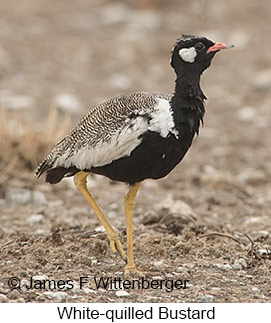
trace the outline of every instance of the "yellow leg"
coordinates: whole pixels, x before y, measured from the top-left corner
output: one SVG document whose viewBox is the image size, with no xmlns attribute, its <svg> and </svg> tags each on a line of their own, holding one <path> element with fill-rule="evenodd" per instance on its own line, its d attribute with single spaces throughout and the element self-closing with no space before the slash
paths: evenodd
<svg viewBox="0 0 271 323">
<path fill-rule="evenodd" d="M 135 205 L 135 199 L 140 185 L 140 181 L 130 188 L 124 199 L 124 209 L 126 218 L 127 236 L 127 264 L 125 268 L 125 274 L 132 273 L 142 274 L 142 272 L 138 271 L 135 266 L 134 262 L 133 249 L 133 243 L 132 222 L 132 211 Z"/>
<path fill-rule="evenodd" d="M 90 205 L 100 221 L 100 222 L 104 227 L 107 233 L 110 244 L 111 250 L 115 253 L 117 248 L 119 253 L 124 260 L 126 260 L 126 257 L 124 252 L 122 243 L 120 242 L 118 234 L 116 233 L 102 212 L 87 189 L 87 182 L 86 178 L 91 173 L 87 172 L 81 171 L 77 173 L 76 173 L 74 177 L 74 182 L 77 188 L 82 194 Z"/>
</svg>

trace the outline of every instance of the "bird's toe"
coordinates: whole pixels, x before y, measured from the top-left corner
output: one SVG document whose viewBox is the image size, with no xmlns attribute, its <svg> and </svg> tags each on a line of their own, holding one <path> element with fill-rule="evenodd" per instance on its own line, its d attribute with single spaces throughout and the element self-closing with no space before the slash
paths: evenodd
<svg viewBox="0 0 271 323">
<path fill-rule="evenodd" d="M 124 274 L 125 276 L 140 277 L 144 277 L 145 275 L 145 273 L 143 271 L 139 270 L 134 266 L 132 266 L 126 265 L 125 268 Z"/>
<path fill-rule="evenodd" d="M 110 247 L 113 253 L 116 253 L 117 250 L 118 252 L 124 261 L 126 261 L 126 254 L 125 254 L 123 246 L 121 242 L 118 238 L 112 238 L 114 239 L 110 239 Z"/>
</svg>

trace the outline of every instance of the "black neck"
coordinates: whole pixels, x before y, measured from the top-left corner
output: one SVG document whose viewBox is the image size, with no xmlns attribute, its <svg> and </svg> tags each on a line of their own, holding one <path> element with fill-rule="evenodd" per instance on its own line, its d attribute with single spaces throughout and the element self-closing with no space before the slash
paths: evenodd
<svg viewBox="0 0 271 323">
<path fill-rule="evenodd" d="M 193 74 L 191 77 L 191 73 L 181 72 L 183 73 L 178 73 L 177 76 L 175 88 L 175 94 L 173 95 L 178 96 L 184 98 L 197 98 L 202 100 L 206 99 L 206 98 L 202 91 L 200 87 L 200 74 Z"/>
<path fill-rule="evenodd" d="M 172 105 L 174 121 L 180 132 L 184 123 L 188 123 L 192 131 L 198 133 L 200 124 L 203 120 L 204 112 L 205 112 L 204 101 L 206 98 L 200 87 L 200 74 L 193 75 L 189 74 L 182 73 L 178 73 L 177 76 L 175 88 L 175 92 L 172 98 L 171 105 Z"/>
</svg>

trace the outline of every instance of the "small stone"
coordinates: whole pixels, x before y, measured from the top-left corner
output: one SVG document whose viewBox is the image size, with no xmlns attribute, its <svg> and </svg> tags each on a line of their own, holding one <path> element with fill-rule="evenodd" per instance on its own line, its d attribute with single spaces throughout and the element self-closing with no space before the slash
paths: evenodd
<svg viewBox="0 0 271 323">
<path fill-rule="evenodd" d="M 26 302 L 24 298 L 21 297 L 17 299 L 16 302 L 19 303 L 25 303 Z"/>
<path fill-rule="evenodd" d="M 30 225 L 36 224 L 37 223 L 41 223 L 43 221 L 44 217 L 42 214 L 34 214 L 32 215 L 31 215 L 26 218 L 26 222 Z"/>
<path fill-rule="evenodd" d="M 157 211 L 161 213 L 161 210 L 167 211 L 167 213 L 178 214 L 196 219 L 197 217 L 197 215 L 196 214 L 188 204 L 181 200 L 174 200 L 171 198 L 167 198 L 158 203 L 156 207 Z"/>
<path fill-rule="evenodd" d="M 251 217 L 247 219 L 244 224 L 247 225 L 255 224 L 258 223 L 262 222 L 262 217 Z"/>
<path fill-rule="evenodd" d="M 271 253 L 271 251 L 268 249 L 258 249 L 257 252 L 258 255 L 263 256 L 269 256 Z"/>
<path fill-rule="evenodd" d="M 131 295 L 127 292 L 125 291 L 124 291 L 117 291 L 116 294 L 116 296 L 121 297 L 126 297 Z"/>
<path fill-rule="evenodd" d="M 242 270 L 242 268 L 241 264 L 235 262 L 233 265 L 233 269 L 236 270 Z"/>
<path fill-rule="evenodd" d="M 196 297 L 196 301 L 199 302 L 205 303 L 209 303 L 214 301 L 214 296 L 212 295 L 206 295 L 200 294 Z"/>
<path fill-rule="evenodd" d="M 161 216 L 158 212 L 152 211 L 150 211 L 145 214 L 143 214 L 140 220 L 140 224 L 141 223 L 145 225 L 157 223 L 161 220 Z"/>
<path fill-rule="evenodd" d="M 0 303 L 4 303 L 9 302 L 9 300 L 7 296 L 2 294 L 0 294 Z"/>
<path fill-rule="evenodd" d="M 217 264 L 214 266 L 222 270 L 227 271 L 232 270 L 232 266 L 228 264 Z"/>
<path fill-rule="evenodd" d="M 175 276 L 171 273 L 167 273 L 166 276 L 167 279 L 173 279 L 174 277 Z"/>
<path fill-rule="evenodd" d="M 38 191 L 34 191 L 33 194 L 32 198 L 34 203 L 38 205 L 47 205 L 47 203 L 48 203 L 46 198 L 44 194 L 43 193 Z"/>
<path fill-rule="evenodd" d="M 115 277 L 117 277 L 122 276 L 123 272 L 119 271 L 118 271 L 116 272 L 115 273 Z"/>
<path fill-rule="evenodd" d="M 86 294 L 91 294 L 96 293 L 96 291 L 89 288 L 83 288 L 83 292 Z"/>
<path fill-rule="evenodd" d="M 239 259 L 235 260 L 235 261 L 232 268 L 235 270 L 239 270 L 246 269 L 247 267 L 247 261 L 246 263 L 245 259 L 241 259 L 243 258 Z"/>
<path fill-rule="evenodd" d="M 188 274 L 188 270 L 186 268 L 182 267 L 177 267 L 176 270 L 178 273 Z"/>
<path fill-rule="evenodd" d="M 31 278 L 34 280 L 48 280 L 49 278 L 45 275 L 36 275 Z"/>
<path fill-rule="evenodd" d="M 98 260 L 96 259 L 92 259 L 91 262 L 92 267 L 93 266 L 97 266 L 98 262 Z"/>
<path fill-rule="evenodd" d="M 102 226 L 97 227 L 95 228 L 95 232 L 105 232 L 105 228 Z"/>
<path fill-rule="evenodd" d="M 258 236 L 258 238 L 260 238 L 267 239 L 269 236 L 269 232 L 264 230 L 261 230 L 257 232 Z"/>
<path fill-rule="evenodd" d="M 32 201 L 32 195 L 30 190 L 25 189 L 9 188 L 7 192 L 7 200 L 13 204 L 16 205 L 25 205 Z"/>
<path fill-rule="evenodd" d="M 214 292 L 218 292 L 221 291 L 221 288 L 217 287 L 214 287 L 210 289 Z"/>
<path fill-rule="evenodd" d="M 166 263 L 162 260 L 160 261 L 156 261 L 153 263 L 155 267 L 158 267 L 156 268 L 160 269 L 164 268 L 165 264 Z"/>
<path fill-rule="evenodd" d="M 48 298 L 48 299 L 52 299 L 56 301 L 57 302 L 61 302 L 65 301 L 66 297 L 67 297 L 67 293 L 65 292 L 58 291 L 58 292 L 47 291 L 42 294 Z"/>
<path fill-rule="evenodd" d="M 251 291 L 252 289 L 252 292 L 259 292 L 260 290 L 260 289 L 256 287 L 252 287 Z"/>
</svg>

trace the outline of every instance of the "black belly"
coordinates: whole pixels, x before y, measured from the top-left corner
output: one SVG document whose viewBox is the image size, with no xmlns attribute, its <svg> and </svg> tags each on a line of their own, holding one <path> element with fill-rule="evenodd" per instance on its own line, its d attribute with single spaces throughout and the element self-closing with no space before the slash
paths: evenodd
<svg viewBox="0 0 271 323">
<path fill-rule="evenodd" d="M 85 171 L 90 171 L 90 172 L 103 175 L 113 180 L 117 181 L 126 182 L 132 185 L 147 178 L 158 179 L 163 177 L 170 173 L 171 171 L 182 159 L 191 145 L 194 135 L 194 133 L 189 129 L 185 135 L 178 139 L 172 135 L 166 138 L 161 137 L 158 133 L 148 131 L 143 137 L 141 144 L 132 152 L 130 156 L 118 159 L 107 165 L 100 167 L 94 167 Z"/>
</svg>

